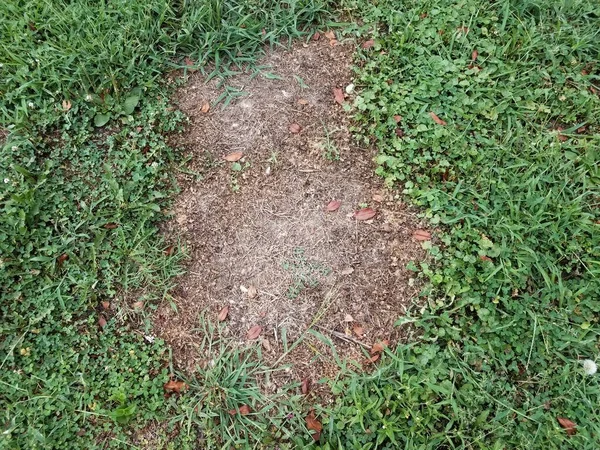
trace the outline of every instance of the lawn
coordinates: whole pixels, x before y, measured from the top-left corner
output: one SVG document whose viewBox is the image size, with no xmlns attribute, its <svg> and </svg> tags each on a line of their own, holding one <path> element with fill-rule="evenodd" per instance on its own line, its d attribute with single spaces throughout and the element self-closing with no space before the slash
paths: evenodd
<svg viewBox="0 0 600 450">
<path fill-rule="evenodd" d="M 228 448 L 337 448 L 594 449 L 600 447 L 600 383 L 584 360 L 598 361 L 600 352 L 599 212 L 600 14 L 594 0 L 501 1 L 463 0 L 344 1 L 335 6 L 324 0 L 277 1 L 255 0 L 69 2 L 9 0 L 0 6 L 0 136 L 7 136 L 0 152 L 0 348 L 3 424 L 1 448 L 129 448 L 147 448 L 135 434 L 150 423 L 157 426 L 160 448 Z M 378 174 L 404 201 L 413 203 L 428 221 L 433 239 L 424 241 L 429 260 L 410 265 L 425 286 L 410 315 L 399 319 L 397 325 L 411 330 L 412 340 L 386 351 L 375 369 L 329 381 L 336 404 L 315 407 L 323 429 L 319 442 L 312 443 L 304 419 L 307 407 L 294 395 L 265 396 L 257 387 L 255 376 L 278 368 L 262 367 L 259 347 L 239 353 L 205 319 L 206 345 L 222 349 L 212 368 L 187 381 L 190 389 L 165 400 L 164 384 L 175 377 L 167 345 L 152 334 L 151 314 L 161 302 L 167 302 L 187 251 L 175 237 L 160 235 L 158 225 L 169 216 L 171 201 L 178 190 L 174 174 L 187 170 L 183 154 L 167 144 L 167 134 L 180 132 L 186 119 L 167 102 L 174 85 L 164 74 L 199 69 L 211 77 L 226 74 L 237 64 L 253 62 L 265 45 L 283 45 L 338 13 L 345 23 L 338 25 L 338 35 L 359 36 L 355 58 L 357 96 L 350 110 L 357 139 L 378 149 Z M 259 414 L 228 413 L 224 393 L 239 404 L 261 403 Z"/>
</svg>

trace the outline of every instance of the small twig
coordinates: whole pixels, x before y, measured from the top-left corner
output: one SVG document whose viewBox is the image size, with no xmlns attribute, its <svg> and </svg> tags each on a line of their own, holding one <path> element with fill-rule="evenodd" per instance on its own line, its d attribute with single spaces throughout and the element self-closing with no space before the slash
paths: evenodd
<svg viewBox="0 0 600 450">
<path fill-rule="evenodd" d="M 361 346 L 366 349 L 369 350 L 373 347 L 371 346 L 360 341 L 359 341 L 351 336 L 346 335 L 346 334 L 324 328 L 318 325 L 314 325 L 321 330 L 334 336 L 341 340 L 355 344 Z"/>
</svg>

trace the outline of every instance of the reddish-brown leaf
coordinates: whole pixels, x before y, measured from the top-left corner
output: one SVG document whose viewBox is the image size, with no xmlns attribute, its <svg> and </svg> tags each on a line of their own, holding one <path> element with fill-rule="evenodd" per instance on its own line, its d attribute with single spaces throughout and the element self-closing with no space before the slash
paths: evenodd
<svg viewBox="0 0 600 450">
<path fill-rule="evenodd" d="M 316 32 L 315 32 L 312 38 L 314 41 L 318 41 L 320 39 L 321 35 L 318 31 Z"/>
<path fill-rule="evenodd" d="M 576 434 L 577 430 L 576 429 L 577 425 L 572 421 L 566 418 L 561 417 L 557 417 L 557 419 L 559 423 L 565 430 L 567 434 L 567 435 L 571 436 Z"/>
<path fill-rule="evenodd" d="M 375 363 L 380 357 L 380 355 L 381 354 L 377 353 L 373 355 L 365 361 L 366 364 L 370 364 Z"/>
<path fill-rule="evenodd" d="M 422 13 L 421 15 L 420 13 L 420 18 L 423 19 L 427 18 L 428 16 L 428 14 L 426 13 Z"/>
<path fill-rule="evenodd" d="M 247 415 L 251 413 L 251 409 L 249 405 L 243 404 L 238 410 L 241 416 L 242 415 Z"/>
<path fill-rule="evenodd" d="M 475 62 L 477 60 L 478 56 L 478 52 L 475 48 L 475 50 L 473 50 L 472 55 L 472 62 Z"/>
<path fill-rule="evenodd" d="M 164 252 L 166 256 L 171 256 L 173 253 L 175 248 L 174 245 L 171 245 L 167 247 Z"/>
<path fill-rule="evenodd" d="M 372 48 L 375 44 L 375 41 L 372 39 L 366 41 L 362 44 L 362 48 L 364 49 L 368 49 Z"/>
<path fill-rule="evenodd" d="M 164 389 L 167 394 L 181 394 L 181 392 L 186 390 L 188 388 L 187 387 L 186 383 L 182 381 L 171 380 L 164 384 Z"/>
<path fill-rule="evenodd" d="M 102 328 L 104 328 L 107 324 L 106 318 L 102 315 L 100 315 L 98 319 L 98 325 Z"/>
<path fill-rule="evenodd" d="M 336 38 L 335 34 L 332 30 L 328 30 L 328 31 L 324 33 L 325 37 L 331 40 L 335 40 Z"/>
<path fill-rule="evenodd" d="M 333 93 L 335 100 L 338 104 L 343 104 L 345 100 L 345 97 L 342 89 L 340 88 L 333 88 Z"/>
<path fill-rule="evenodd" d="M 65 261 L 69 259 L 69 257 L 66 253 L 62 253 L 57 259 L 58 264 L 60 265 Z"/>
<path fill-rule="evenodd" d="M 402 117 L 399 115 L 394 115 L 393 117 L 396 123 L 400 123 L 402 121 Z"/>
<path fill-rule="evenodd" d="M 185 65 L 189 67 L 195 65 L 195 63 L 191 58 L 187 57 L 185 57 L 184 60 Z"/>
<path fill-rule="evenodd" d="M 374 194 L 372 197 L 373 200 L 380 203 L 384 201 L 384 199 L 383 195 L 379 194 Z"/>
<path fill-rule="evenodd" d="M 355 219 L 363 221 L 364 220 L 368 220 L 372 218 L 376 215 L 376 211 L 374 209 L 370 208 L 363 208 L 363 209 L 356 211 L 354 215 Z"/>
<path fill-rule="evenodd" d="M 413 238 L 419 241 L 426 241 L 431 239 L 431 235 L 428 231 L 418 229 L 420 230 L 416 230 L 413 234 Z"/>
<path fill-rule="evenodd" d="M 248 340 L 252 340 L 256 339 L 260 335 L 262 331 L 262 327 L 258 325 L 254 325 L 248 330 L 247 334 L 247 338 Z"/>
<path fill-rule="evenodd" d="M 223 322 L 221 321 L 225 321 L 228 315 L 229 311 L 229 306 L 226 306 L 219 312 L 218 317 L 218 321 Z"/>
<path fill-rule="evenodd" d="M 335 200 L 333 200 L 329 202 L 326 207 L 326 211 L 331 212 L 338 210 L 341 205 L 341 201 Z"/>
<path fill-rule="evenodd" d="M 208 101 L 204 101 L 201 108 L 201 112 L 205 114 L 209 112 L 210 108 L 210 103 Z"/>
<path fill-rule="evenodd" d="M 101 304 L 103 309 L 108 310 L 110 307 L 110 302 L 106 301 L 102 301 Z"/>
<path fill-rule="evenodd" d="M 403 138 L 404 136 L 404 132 L 401 128 L 397 128 L 395 131 L 396 135 L 400 138 Z"/>
<path fill-rule="evenodd" d="M 134 302 L 132 306 L 133 306 L 134 310 L 139 310 L 143 309 L 144 306 L 144 302 L 142 301 L 138 301 Z"/>
<path fill-rule="evenodd" d="M 300 133 L 302 129 L 300 125 L 296 123 L 291 123 L 288 128 L 290 132 L 296 134 Z"/>
<path fill-rule="evenodd" d="M 115 223 L 108 223 L 103 226 L 106 229 L 115 229 L 119 227 L 119 225 Z"/>
<path fill-rule="evenodd" d="M 233 152 L 223 157 L 223 159 L 224 159 L 229 162 L 236 162 L 240 160 L 244 155 L 243 152 Z"/>
<path fill-rule="evenodd" d="M 371 351 L 371 354 L 381 353 L 389 345 L 389 341 L 387 340 L 383 340 L 383 341 L 373 344 Z"/>
<path fill-rule="evenodd" d="M 480 259 L 483 261 L 490 262 L 493 260 L 491 258 L 485 255 L 480 255 Z"/>
<path fill-rule="evenodd" d="M 314 440 L 317 441 L 319 440 L 322 429 L 322 424 L 316 419 L 315 414 L 312 408 L 309 413 L 306 417 L 306 423 L 307 429 L 315 431 L 316 432 L 312 435 Z"/>
<path fill-rule="evenodd" d="M 308 377 L 304 377 L 301 384 L 301 391 L 303 395 L 307 395 L 309 393 L 310 389 L 310 378 Z"/>
<path fill-rule="evenodd" d="M 358 337 L 362 337 L 364 334 L 364 328 L 361 326 L 357 324 L 353 326 L 353 331 Z"/>
<path fill-rule="evenodd" d="M 448 124 L 443 120 L 438 117 L 434 112 L 431 112 L 429 113 L 432 119 L 438 124 L 444 126 Z"/>
</svg>

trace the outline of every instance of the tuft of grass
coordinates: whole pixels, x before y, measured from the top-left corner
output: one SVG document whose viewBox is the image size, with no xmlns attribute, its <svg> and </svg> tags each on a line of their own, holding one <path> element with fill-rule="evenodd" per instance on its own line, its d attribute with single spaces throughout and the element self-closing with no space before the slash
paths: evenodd
<svg viewBox="0 0 600 450">
<path fill-rule="evenodd" d="M 374 375 L 357 375 L 339 388 L 338 408 L 330 411 L 331 422 L 327 435 L 328 445 L 363 448 L 593 448 L 598 444 L 599 377 L 583 375 L 580 359 L 599 359 L 600 265 L 598 162 L 600 102 L 599 39 L 600 21 L 593 2 L 587 0 L 536 2 L 462 0 L 383 2 L 374 5 L 348 2 L 350 11 L 360 15 L 376 44 L 357 55 L 359 94 L 355 102 L 361 139 L 379 145 L 378 173 L 422 210 L 434 230 L 434 240 L 424 243 L 433 263 L 421 263 L 418 269 L 428 286 L 422 291 L 423 311 L 397 323 L 413 322 L 420 334 L 418 343 L 400 347 Z M 578 424 L 577 434 L 569 438 L 556 419 L 565 417 Z M 431 112 L 447 124 L 437 124 Z"/>
</svg>

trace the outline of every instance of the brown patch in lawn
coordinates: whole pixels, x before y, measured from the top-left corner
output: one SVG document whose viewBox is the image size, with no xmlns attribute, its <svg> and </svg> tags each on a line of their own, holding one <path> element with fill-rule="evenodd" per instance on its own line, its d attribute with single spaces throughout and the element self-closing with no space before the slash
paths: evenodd
<svg viewBox="0 0 600 450">
<path fill-rule="evenodd" d="M 262 329 L 258 340 L 267 339 L 266 360 L 295 364 L 289 378 L 301 380 L 300 374 L 310 374 L 314 380 L 338 371 L 329 347 L 305 332 L 309 327 L 331 338 L 341 359 L 366 360 L 358 340 L 368 347 L 384 338 L 396 343 L 401 336 L 392 323 L 405 312 L 416 291 L 405 265 L 424 256 L 420 244 L 411 237 L 418 224 L 414 214 L 391 193 L 374 174 L 374 150 L 355 145 L 349 132 L 350 115 L 339 102 L 339 87 L 345 92 L 352 79 L 350 67 L 353 45 L 331 45 L 323 40 L 297 44 L 289 51 L 278 50 L 266 56 L 260 65 L 271 66 L 260 74 L 243 74 L 229 80 L 229 84 L 246 93 L 226 107 L 214 103 L 223 92 L 214 80 L 207 84 L 199 73 L 192 75 L 188 84 L 176 95 L 180 107 L 190 118 L 190 128 L 176 139 L 194 156 L 191 169 L 205 175 L 201 181 L 182 177 L 183 190 L 174 207 L 174 220 L 165 227 L 164 233 L 185 236 L 191 255 L 187 275 L 181 278 L 173 296 L 178 312 L 166 303 L 155 314 L 156 331 L 173 347 L 176 364 L 191 371 L 200 360 L 197 348 L 202 339 L 197 324 L 202 310 L 216 322 L 220 311 L 229 305 L 226 333 L 244 343 L 249 329 L 258 324 Z M 306 341 L 283 359 L 282 329 L 290 343 L 304 335 Z M 356 220 L 354 212 L 366 207 L 373 208 L 377 214 L 369 220 Z M 327 212 L 327 206 L 333 199 L 342 202 L 338 210 Z M 364 334 L 357 336 L 352 330 L 362 328 Z M 345 104 L 352 104 L 352 92 L 345 100 Z M 205 102 L 212 104 L 206 113 Z"/>
</svg>

